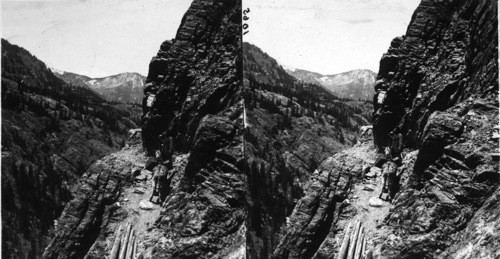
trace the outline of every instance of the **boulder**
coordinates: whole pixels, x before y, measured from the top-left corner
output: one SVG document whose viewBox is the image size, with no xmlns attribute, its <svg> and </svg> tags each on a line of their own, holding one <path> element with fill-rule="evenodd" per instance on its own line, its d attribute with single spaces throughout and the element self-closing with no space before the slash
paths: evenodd
<svg viewBox="0 0 500 259">
<path fill-rule="evenodd" d="M 377 197 L 371 197 L 368 202 L 369 206 L 376 207 L 382 207 L 383 205 L 384 204 L 382 200 Z"/>
<path fill-rule="evenodd" d="M 154 204 L 148 201 L 144 200 L 142 201 L 140 201 L 139 206 L 140 209 L 145 210 L 153 210 L 154 208 Z"/>
</svg>

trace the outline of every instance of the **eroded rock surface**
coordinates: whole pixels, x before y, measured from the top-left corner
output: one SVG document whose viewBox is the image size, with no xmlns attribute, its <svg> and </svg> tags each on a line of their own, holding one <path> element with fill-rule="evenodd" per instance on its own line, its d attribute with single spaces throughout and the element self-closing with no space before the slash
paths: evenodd
<svg viewBox="0 0 500 259">
<path fill-rule="evenodd" d="M 166 239 L 164 244 L 156 246 L 152 252 L 153 257 L 169 257 L 216 258 L 240 253 L 245 244 L 243 226 L 246 213 L 244 198 L 245 194 L 245 177 L 243 171 L 243 125 L 241 35 L 241 1 L 217 0 L 195 0 L 184 16 L 175 39 L 163 42 L 158 53 L 151 62 L 145 89 L 145 98 L 143 104 L 144 117 L 143 134 L 144 146 L 148 154 L 152 156 L 158 151 L 160 162 L 168 164 L 173 158 L 183 154 L 188 154 L 187 163 L 184 170 L 178 172 L 178 185 L 167 187 L 172 189 L 163 202 L 163 210 L 157 222 Z"/>
<path fill-rule="evenodd" d="M 491 232 L 492 228 L 498 230 L 498 220 L 493 220 L 492 215 L 498 214 L 496 191 L 499 183 L 498 152 L 499 146 L 498 139 L 494 137 L 498 123 L 498 74 L 497 3 L 489 1 L 428 1 L 424 0 L 416 10 L 405 36 L 394 39 L 388 51 L 382 58 L 376 86 L 374 121 L 374 131 L 375 143 L 380 151 L 390 144 L 389 132 L 401 133 L 406 147 L 418 152 L 413 166 L 407 168 L 408 178 L 403 179 L 401 189 L 394 201 L 394 207 L 388 215 L 386 230 L 393 234 L 376 240 L 377 248 L 376 255 L 389 258 L 498 258 L 498 251 L 491 248 L 500 245 Z M 482 245 L 474 247 L 481 239 Z M 473 237 L 472 228 L 476 229 Z"/>
<path fill-rule="evenodd" d="M 468 98 L 487 98 L 495 103 L 498 95 L 497 6 L 494 2 L 485 0 L 451 1 L 441 1 L 423 0 L 416 10 L 405 35 L 394 39 L 388 51 L 382 58 L 375 88 L 378 93 L 374 98 L 374 138 L 379 149 L 388 145 L 388 133 L 395 128 L 405 136 L 405 143 L 408 147 L 417 148 L 423 136 L 423 130 L 430 115 L 435 111 L 443 111 Z"/>
<path fill-rule="evenodd" d="M 479 253 L 486 258 L 494 258 L 497 251 L 490 249 L 499 243 L 493 238 L 486 238 L 491 235 L 489 228 L 478 227 L 475 238 L 466 233 L 472 231 L 463 228 L 471 229 L 469 225 L 482 221 L 494 228 L 498 226 L 498 220 L 492 220 L 490 215 L 498 213 L 494 204 L 498 201 L 493 194 L 498 187 L 500 177 L 498 163 L 492 155 L 498 151 L 498 141 L 491 139 L 494 130 L 493 125 L 498 122 L 498 107 L 486 105 L 485 100 L 466 101 L 443 112 L 437 111 L 431 115 L 424 130 L 423 141 L 417 155 L 414 166 L 409 169 L 409 179 L 402 187 L 394 202 L 394 207 L 388 215 L 388 227 L 395 235 L 389 240 L 384 240 L 380 247 L 380 254 L 388 257 L 406 258 L 421 257 L 442 258 L 449 254 L 448 247 L 460 243 L 473 244 L 478 239 L 484 239 L 483 246 L 468 250 L 461 250 L 459 258 L 475 258 Z M 481 110 L 474 107 L 483 107 Z M 489 202 L 483 204 L 489 198 Z"/>
<path fill-rule="evenodd" d="M 124 188 L 130 186 L 133 181 L 132 169 L 138 167 L 143 167 L 146 161 L 142 148 L 137 144 L 126 148 L 121 151 L 109 155 L 94 163 L 82 177 L 75 193 L 74 199 L 67 204 L 61 215 L 57 220 L 55 224 L 55 236 L 45 250 L 42 258 L 83 258 L 87 253 L 108 223 L 110 218 L 115 210 L 120 206 L 117 202 Z"/>
</svg>

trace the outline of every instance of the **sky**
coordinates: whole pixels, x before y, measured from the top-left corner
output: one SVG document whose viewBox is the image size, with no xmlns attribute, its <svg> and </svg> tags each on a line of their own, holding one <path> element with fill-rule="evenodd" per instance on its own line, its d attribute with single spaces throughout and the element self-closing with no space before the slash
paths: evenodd
<svg viewBox="0 0 500 259">
<path fill-rule="evenodd" d="M 52 68 L 94 77 L 102 77 L 125 72 L 138 72 L 147 76 L 149 63 L 163 41 L 174 38 L 183 15 L 189 7 L 191 0 L 45 0 L 39 1 L 25 0 L 9 1 L 1 0 L 1 36 L 10 42 L 25 48 Z M 334 74 L 354 69 L 367 68 L 377 73 L 380 58 L 387 49 L 393 38 L 404 34 L 413 12 L 420 0 L 243 0 L 243 9 L 250 7 L 249 33 L 244 36 L 244 40 L 255 44 L 284 65 L 326 74 Z"/>
<path fill-rule="evenodd" d="M 327 75 L 339 73 L 356 69 L 368 69 L 378 72 L 380 58 L 387 50 L 392 39 L 398 36 L 404 35 L 412 15 L 421 0 L 275 0 L 243 0 L 243 9 L 250 8 L 248 24 L 248 33 L 243 36 L 243 40 L 252 43 L 277 60 L 280 64 L 292 67 L 299 68 Z"/>
<path fill-rule="evenodd" d="M 190 4 L 190 0 L 82 0 L 9 1 L 1 0 L 1 35 L 11 43 L 23 47 L 52 68 L 94 77 L 102 77 L 125 72 L 137 72 L 147 76 L 149 63 L 158 50 L 163 41 L 174 38 L 183 16 Z"/>
</svg>

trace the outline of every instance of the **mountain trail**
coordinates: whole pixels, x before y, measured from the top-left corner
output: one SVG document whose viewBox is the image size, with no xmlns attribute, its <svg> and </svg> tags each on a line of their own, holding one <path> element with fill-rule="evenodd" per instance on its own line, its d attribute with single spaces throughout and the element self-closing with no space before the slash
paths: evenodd
<svg viewBox="0 0 500 259">
<path fill-rule="evenodd" d="M 107 238 L 100 241 L 98 245 L 107 247 L 106 251 L 112 251 L 118 238 L 120 244 L 117 249 L 119 255 L 125 246 L 129 248 L 134 247 L 134 256 L 141 254 L 146 258 L 151 258 L 153 251 L 153 247 L 165 242 L 163 234 L 159 228 L 155 227 L 156 222 L 159 218 L 163 207 L 156 201 L 159 197 L 155 195 L 150 202 L 154 188 L 153 172 L 144 168 L 147 160 L 144 153 L 135 148 L 125 149 L 114 154 L 120 159 L 130 161 L 132 166 L 122 170 L 131 170 L 131 176 L 135 178 L 132 183 L 124 188 L 116 205 L 117 209 L 113 214 L 106 228 Z M 178 172 L 182 170 L 185 165 L 187 158 L 187 154 L 174 156 L 174 170 Z M 136 258 L 126 252 L 130 257 L 123 258 Z M 129 225 L 130 237 L 127 238 Z"/>
<path fill-rule="evenodd" d="M 135 180 L 133 185 L 125 189 L 120 200 L 121 210 L 126 213 L 126 218 L 120 221 L 116 222 L 116 229 L 121 225 L 131 224 L 137 238 L 137 240 L 139 251 L 144 251 L 153 241 L 156 237 L 161 236 L 161 233 L 155 233 L 159 230 L 153 227 L 161 212 L 161 205 L 149 201 L 153 191 L 154 186 L 153 177 L 153 172 L 143 169 L 139 176 L 141 180 Z M 153 200 L 154 202 L 157 197 L 154 197 Z"/>
<path fill-rule="evenodd" d="M 144 169 L 147 159 L 142 149 L 136 146 L 126 147 L 120 151 L 112 154 L 116 159 L 130 162 L 127 167 L 120 170 L 130 171 L 130 176 L 134 178 L 129 185 L 123 187 L 119 200 L 115 203 L 116 211 L 113 212 L 105 231 L 107 237 L 103 240 L 98 240 L 94 245 L 95 248 L 100 247 L 107 247 L 106 251 L 111 251 L 116 239 L 124 235 L 129 225 L 134 232 L 135 240 L 137 245 L 136 252 L 144 252 L 161 234 L 154 226 L 155 220 L 159 217 L 161 210 L 161 205 L 149 202 L 154 187 L 153 174 L 151 171 Z M 119 251 L 123 250 L 123 243 Z"/>
<path fill-rule="evenodd" d="M 367 151 L 364 147 L 355 147 L 348 150 L 347 152 L 354 156 L 364 159 L 372 168 L 373 177 L 367 177 L 368 174 L 353 184 L 352 189 L 348 197 L 349 205 L 341 215 L 338 225 L 346 229 L 348 224 L 352 221 L 354 226 L 355 220 L 359 220 L 364 228 L 368 247 L 373 247 L 373 240 L 378 239 L 379 236 L 386 235 L 380 227 L 384 219 L 389 212 L 391 205 L 391 203 L 378 198 L 383 188 L 383 177 L 380 170 L 374 170 L 373 164 L 375 163 L 376 153 L 374 150 Z M 343 239 L 343 235 L 338 237 Z M 381 197 L 385 198 L 386 194 Z"/>
<path fill-rule="evenodd" d="M 385 217 L 387 216 L 392 205 L 387 201 L 378 199 L 383 187 L 383 177 L 380 169 L 374 167 L 377 154 L 375 149 L 371 143 L 361 143 L 343 151 L 344 155 L 349 158 L 348 164 L 354 162 L 352 166 L 368 166 L 372 169 L 360 178 L 356 179 L 352 185 L 347 198 L 342 203 L 338 220 L 328 236 L 325 239 L 315 255 L 315 258 L 321 258 L 329 254 L 329 251 L 336 251 L 340 252 L 344 237 L 348 231 L 350 223 L 353 229 L 358 221 L 364 229 L 366 243 L 363 250 L 367 251 L 373 249 L 374 245 L 374 240 L 379 240 L 381 236 L 388 235 L 387 231 L 381 228 Z M 383 194 L 382 198 L 385 198 L 387 194 Z"/>
</svg>

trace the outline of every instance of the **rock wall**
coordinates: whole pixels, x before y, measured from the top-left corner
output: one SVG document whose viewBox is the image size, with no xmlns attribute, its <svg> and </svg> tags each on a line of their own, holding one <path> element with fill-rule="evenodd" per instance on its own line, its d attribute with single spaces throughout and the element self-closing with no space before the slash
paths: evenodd
<svg viewBox="0 0 500 259">
<path fill-rule="evenodd" d="M 316 253 L 338 219 L 341 209 L 341 203 L 346 199 L 352 182 L 352 178 L 360 174 L 361 167 L 356 165 L 357 163 L 361 164 L 359 159 L 354 159 L 342 153 L 338 153 L 328 159 L 312 174 L 305 187 L 304 195 L 296 204 L 290 216 L 285 228 L 285 233 L 279 244 L 274 251 L 272 258 L 312 258 Z"/>
<path fill-rule="evenodd" d="M 393 40 L 387 53 L 382 57 L 375 87 L 377 93 L 374 98 L 374 135 L 376 145 L 380 148 L 388 145 L 388 133 L 395 129 L 405 135 L 405 145 L 412 148 L 418 147 L 423 136 L 423 130 L 430 115 L 435 111 L 442 111 L 468 98 L 487 98 L 493 102 L 498 94 L 498 53 L 497 6 L 495 2 L 486 0 L 450 1 L 439 1 L 423 0 L 414 13 L 406 34 Z M 378 99 L 385 99 L 381 103 Z"/>
<path fill-rule="evenodd" d="M 220 1 L 194 1 L 184 16 L 175 39 L 166 41 L 162 44 L 158 53 L 151 61 L 144 91 L 145 95 L 143 103 L 144 118 L 143 133 L 144 146 L 150 154 L 154 156 L 154 151 L 163 149 L 163 155 L 168 155 L 165 149 L 171 136 L 175 151 L 186 152 L 193 148 L 195 133 L 203 117 L 209 114 L 220 114 L 232 118 L 243 109 L 234 109 L 241 100 L 240 94 L 242 73 L 241 66 L 241 15 L 237 12 L 242 8 L 239 1 Z"/>
<path fill-rule="evenodd" d="M 493 194 L 498 188 L 499 180 L 498 155 L 499 149 L 497 131 L 498 119 L 498 51 L 497 6 L 495 1 L 479 0 L 471 1 L 433 1 L 423 0 L 415 12 L 405 36 L 393 40 L 388 51 L 382 58 L 375 88 L 377 92 L 374 98 L 374 141 L 380 151 L 390 145 L 389 132 L 402 133 L 405 147 L 418 150 L 414 164 L 406 166 L 410 177 L 402 183 L 401 190 L 394 200 L 394 206 L 387 218 L 387 227 L 393 234 L 374 243 L 378 243 L 376 254 L 389 258 L 493 258 L 498 256 L 498 239 L 489 229 L 498 225 L 498 219 L 493 219 L 499 195 Z"/>
<path fill-rule="evenodd" d="M 243 123 L 241 37 L 241 1 L 225 0 L 195 0 L 183 18 L 175 39 L 163 43 L 158 53 L 151 62 L 145 88 L 143 131 L 144 146 L 149 155 L 159 154 L 161 162 L 168 164 L 172 159 L 172 155 L 189 154 L 186 169 L 180 173 L 180 183 L 173 188 L 163 203 L 164 211 L 158 220 L 159 226 L 171 242 L 166 246 L 157 249 L 153 257 L 214 257 L 228 255 L 244 247 L 244 239 L 238 230 L 243 227 L 245 216 L 245 177 L 243 173 L 243 142 L 242 137 Z"/>
</svg>

